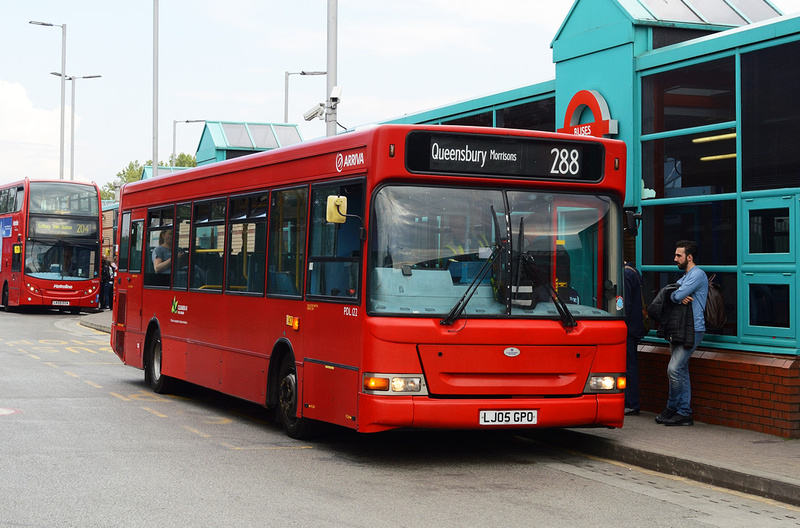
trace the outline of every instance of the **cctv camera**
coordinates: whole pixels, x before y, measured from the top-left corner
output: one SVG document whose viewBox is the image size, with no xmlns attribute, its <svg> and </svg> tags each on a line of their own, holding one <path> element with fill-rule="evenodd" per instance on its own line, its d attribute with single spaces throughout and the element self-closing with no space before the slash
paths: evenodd
<svg viewBox="0 0 800 528">
<path fill-rule="evenodd" d="M 323 103 L 319 103 L 313 107 L 306 112 L 305 112 L 303 116 L 306 121 L 310 121 L 317 117 L 321 118 L 324 114 L 325 110 L 325 107 Z"/>
<path fill-rule="evenodd" d="M 332 89 L 330 96 L 330 100 L 332 104 L 336 104 L 340 102 L 341 98 L 341 94 L 342 90 L 339 86 L 334 86 Z"/>
</svg>

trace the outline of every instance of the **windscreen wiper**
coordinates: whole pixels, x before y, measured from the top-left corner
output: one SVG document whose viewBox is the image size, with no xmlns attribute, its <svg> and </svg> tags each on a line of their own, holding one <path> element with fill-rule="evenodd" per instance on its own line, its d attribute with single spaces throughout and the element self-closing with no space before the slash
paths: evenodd
<svg viewBox="0 0 800 528">
<path fill-rule="evenodd" d="M 544 285 L 560 316 L 562 324 L 569 333 L 577 324 L 566 303 L 560 297 L 551 283 L 544 276 L 532 255 L 526 253 L 519 256 L 520 264 L 524 267 L 527 274 L 536 278 L 537 282 Z"/>
<path fill-rule="evenodd" d="M 490 257 L 486 260 L 478 273 L 459 300 L 456 303 L 444 319 L 440 320 L 440 325 L 446 326 L 450 326 L 463 312 L 471 298 L 477 290 L 478 286 L 492 266 L 494 262 L 499 255 L 501 250 L 500 244 L 494 246 Z"/>
</svg>

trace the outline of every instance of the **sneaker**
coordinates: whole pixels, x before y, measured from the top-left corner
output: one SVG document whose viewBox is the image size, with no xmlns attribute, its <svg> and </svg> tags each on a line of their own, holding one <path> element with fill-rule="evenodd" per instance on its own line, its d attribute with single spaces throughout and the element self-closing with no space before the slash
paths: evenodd
<svg viewBox="0 0 800 528">
<path fill-rule="evenodd" d="M 627 416 L 637 415 L 641 414 L 639 409 L 629 408 L 625 408 L 624 411 L 624 415 Z"/>
<path fill-rule="evenodd" d="M 677 414 L 677 412 L 667 407 L 655 418 L 655 422 L 659 424 L 664 424 L 666 420 L 670 419 Z"/>
<path fill-rule="evenodd" d="M 668 419 L 662 423 L 666 426 L 693 426 L 693 421 L 692 417 L 676 413 L 675 415 Z"/>
</svg>

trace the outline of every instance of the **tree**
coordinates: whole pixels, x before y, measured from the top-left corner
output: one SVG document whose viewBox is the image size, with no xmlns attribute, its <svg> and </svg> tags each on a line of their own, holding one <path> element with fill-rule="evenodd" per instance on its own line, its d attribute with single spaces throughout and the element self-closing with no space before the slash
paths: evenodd
<svg viewBox="0 0 800 528">
<path fill-rule="evenodd" d="M 108 183 L 101 188 L 101 195 L 103 200 L 113 200 L 115 197 L 115 187 L 120 187 L 125 184 L 130 182 L 137 181 L 141 179 L 144 166 L 152 166 L 152 160 L 148 160 L 143 166 L 137 160 L 129 163 L 127 167 L 116 174 L 116 180 Z M 196 158 L 192 155 L 182 153 L 176 156 L 175 167 L 196 167 Z M 160 161 L 159 166 L 163 167 L 167 165 Z"/>
</svg>

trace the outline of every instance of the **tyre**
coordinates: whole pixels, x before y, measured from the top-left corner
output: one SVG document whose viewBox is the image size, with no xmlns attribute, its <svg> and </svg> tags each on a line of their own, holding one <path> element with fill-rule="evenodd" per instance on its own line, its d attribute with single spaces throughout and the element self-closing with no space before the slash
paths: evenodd
<svg viewBox="0 0 800 528">
<path fill-rule="evenodd" d="M 169 392 L 172 385 L 172 378 L 161 374 L 162 358 L 162 347 L 160 331 L 156 330 L 153 334 L 148 352 L 147 363 L 145 370 L 145 379 L 149 384 L 154 392 L 161 394 Z"/>
<path fill-rule="evenodd" d="M 4 311 L 8 312 L 12 312 L 14 308 L 9 305 L 9 294 L 8 285 L 7 283 L 3 285 L 2 298 L 2 304 Z"/>
<path fill-rule="evenodd" d="M 311 438 L 318 430 L 319 422 L 297 416 L 299 395 L 297 373 L 294 359 L 291 354 L 287 354 L 282 360 L 279 372 L 278 401 L 277 412 L 279 420 L 288 436 L 297 439 Z"/>
</svg>

